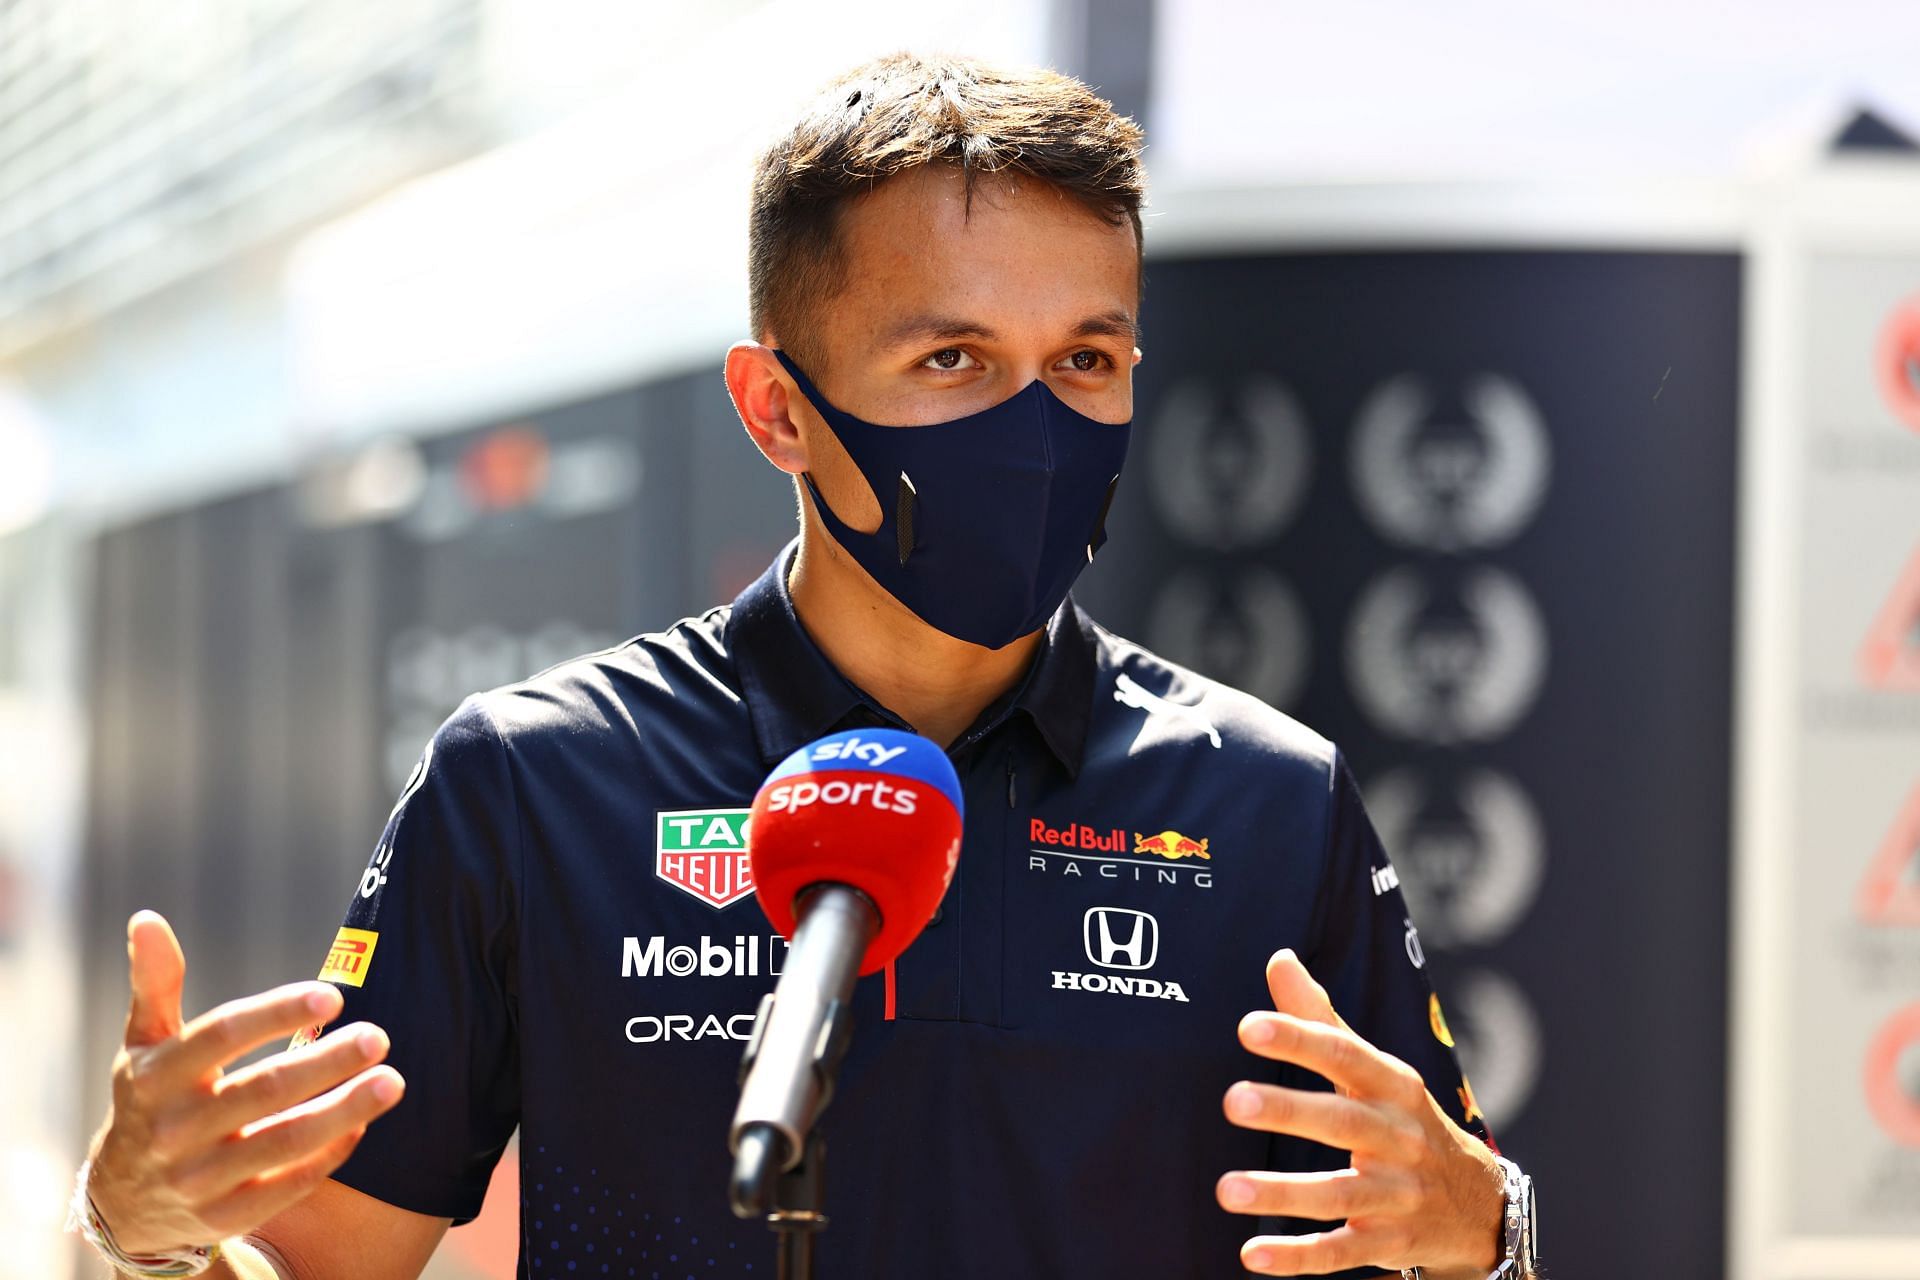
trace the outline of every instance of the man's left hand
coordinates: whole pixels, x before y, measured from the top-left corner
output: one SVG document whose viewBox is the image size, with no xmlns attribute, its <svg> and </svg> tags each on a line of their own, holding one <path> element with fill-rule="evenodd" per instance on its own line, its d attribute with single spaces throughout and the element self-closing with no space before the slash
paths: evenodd
<svg viewBox="0 0 1920 1280">
<path fill-rule="evenodd" d="M 1223 1100 L 1228 1120 L 1240 1127 L 1296 1136 L 1351 1152 L 1350 1168 L 1332 1172 L 1294 1173 L 1235 1171 L 1221 1177 L 1216 1192 L 1220 1205 L 1236 1213 L 1344 1222 L 1329 1231 L 1298 1236 L 1254 1236 L 1242 1244 L 1241 1259 L 1250 1272 L 1273 1275 L 1319 1275 L 1367 1265 L 1395 1270 L 1421 1265 L 1427 1280 L 1482 1280 L 1497 1264 L 1504 1203 L 1504 1176 L 1487 1145 L 1455 1124 L 1431 1098 L 1418 1071 L 1355 1034 L 1333 1008 L 1326 993 L 1289 949 L 1271 958 L 1265 971 L 1276 1012 L 1250 1012 L 1238 1025 L 1241 1044 L 1262 1057 L 1297 1064 L 1333 1082 L 1335 1094 L 1241 1081 L 1228 1089 Z"/>
</svg>

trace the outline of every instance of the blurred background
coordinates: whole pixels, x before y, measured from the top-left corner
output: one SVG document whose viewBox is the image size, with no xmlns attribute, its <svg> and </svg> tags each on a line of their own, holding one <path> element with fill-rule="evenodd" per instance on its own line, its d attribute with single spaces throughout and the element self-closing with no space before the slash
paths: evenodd
<svg viewBox="0 0 1920 1280">
<path fill-rule="evenodd" d="M 1502 1145 L 1538 1175 L 1554 1274 L 1823 1279 L 1920 1276 L 1920 73 L 1920 6 L 1904 0 L 1314 5 L 1246 0 L 976 0 L 961 9 L 849 0 L 4 0 L 0 8 L 0 1227 L 4 1276 L 94 1274 L 58 1227 L 122 1026 L 125 917 L 145 905 L 173 919 L 189 955 L 188 1010 L 315 972 L 393 797 L 428 734 L 462 696 L 731 598 L 791 534 L 791 492 L 739 432 L 719 377 L 721 351 L 745 330 L 745 210 L 751 159 L 812 89 L 854 62 L 904 45 L 1052 65 L 1084 77 L 1148 129 L 1148 283 L 1133 462 L 1082 600 L 1109 625 L 1293 712 L 1345 745 L 1405 884 L 1469 1074 Z M 482 1219 L 450 1233 L 431 1273 L 440 1280 L 513 1275 L 517 1162 L 510 1150 Z"/>
</svg>

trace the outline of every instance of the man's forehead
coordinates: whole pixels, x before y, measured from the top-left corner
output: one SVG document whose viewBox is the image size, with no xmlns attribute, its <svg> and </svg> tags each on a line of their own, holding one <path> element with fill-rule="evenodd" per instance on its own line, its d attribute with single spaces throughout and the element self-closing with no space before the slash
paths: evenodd
<svg viewBox="0 0 1920 1280">
<path fill-rule="evenodd" d="M 970 185 L 958 169 L 948 166 L 925 166 L 884 180 L 847 205 L 841 228 L 855 240 L 875 242 L 874 247 L 910 248 L 916 238 L 937 239 L 949 248 L 986 249 L 1013 233 L 1065 234 L 1116 255 L 1138 254 L 1130 218 L 1112 222 L 1075 196 L 1039 178 L 1001 173 L 975 174 Z"/>
<path fill-rule="evenodd" d="M 969 203 L 963 177 L 955 168 L 931 167 L 891 177 L 850 205 L 841 227 L 848 291 L 858 296 L 863 340 L 879 349 L 927 341 L 995 340 L 1016 330 L 1044 327 L 1052 337 L 1120 337 L 1132 344 L 1138 340 L 1138 250 L 1129 219 L 1113 224 L 1075 198 L 1041 180 L 1001 174 L 979 174 Z"/>
</svg>

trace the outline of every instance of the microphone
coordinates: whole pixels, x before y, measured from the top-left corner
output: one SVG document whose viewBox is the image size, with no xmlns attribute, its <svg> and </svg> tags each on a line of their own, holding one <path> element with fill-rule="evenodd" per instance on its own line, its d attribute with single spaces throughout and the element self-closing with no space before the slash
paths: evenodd
<svg viewBox="0 0 1920 1280">
<path fill-rule="evenodd" d="M 773 1170 L 790 1171 L 800 1162 L 815 1118 L 826 1105 L 849 1032 L 849 1001 L 856 976 L 879 972 L 908 947 L 936 911 L 957 866 L 962 830 L 962 801 L 958 778 L 945 753 L 924 736 L 890 729 L 862 729 L 831 734 L 796 751 L 770 773 L 754 798 L 749 817 L 749 859 L 757 896 L 772 926 L 791 941 L 777 989 L 763 999 L 742 1066 L 742 1090 L 729 1135 L 735 1157 L 733 1211 L 744 1218 L 763 1212 Z"/>
</svg>

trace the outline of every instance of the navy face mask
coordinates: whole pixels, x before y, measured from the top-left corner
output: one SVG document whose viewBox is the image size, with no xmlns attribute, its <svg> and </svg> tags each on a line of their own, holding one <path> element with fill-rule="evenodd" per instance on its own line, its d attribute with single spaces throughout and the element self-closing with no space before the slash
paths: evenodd
<svg viewBox="0 0 1920 1280">
<path fill-rule="evenodd" d="M 863 534 L 845 525 L 828 506 L 810 475 L 803 475 L 820 517 L 835 540 L 889 593 L 930 626 L 971 643 L 997 649 L 1045 625 L 1105 539 L 1104 524 L 1126 453 L 1131 423 L 1109 424 L 1079 414 L 1038 378 L 1010 398 L 977 413 L 931 426 L 885 426 L 868 423 L 832 406 L 784 351 L 774 351 L 872 487 L 884 515 L 878 531 Z"/>
</svg>

